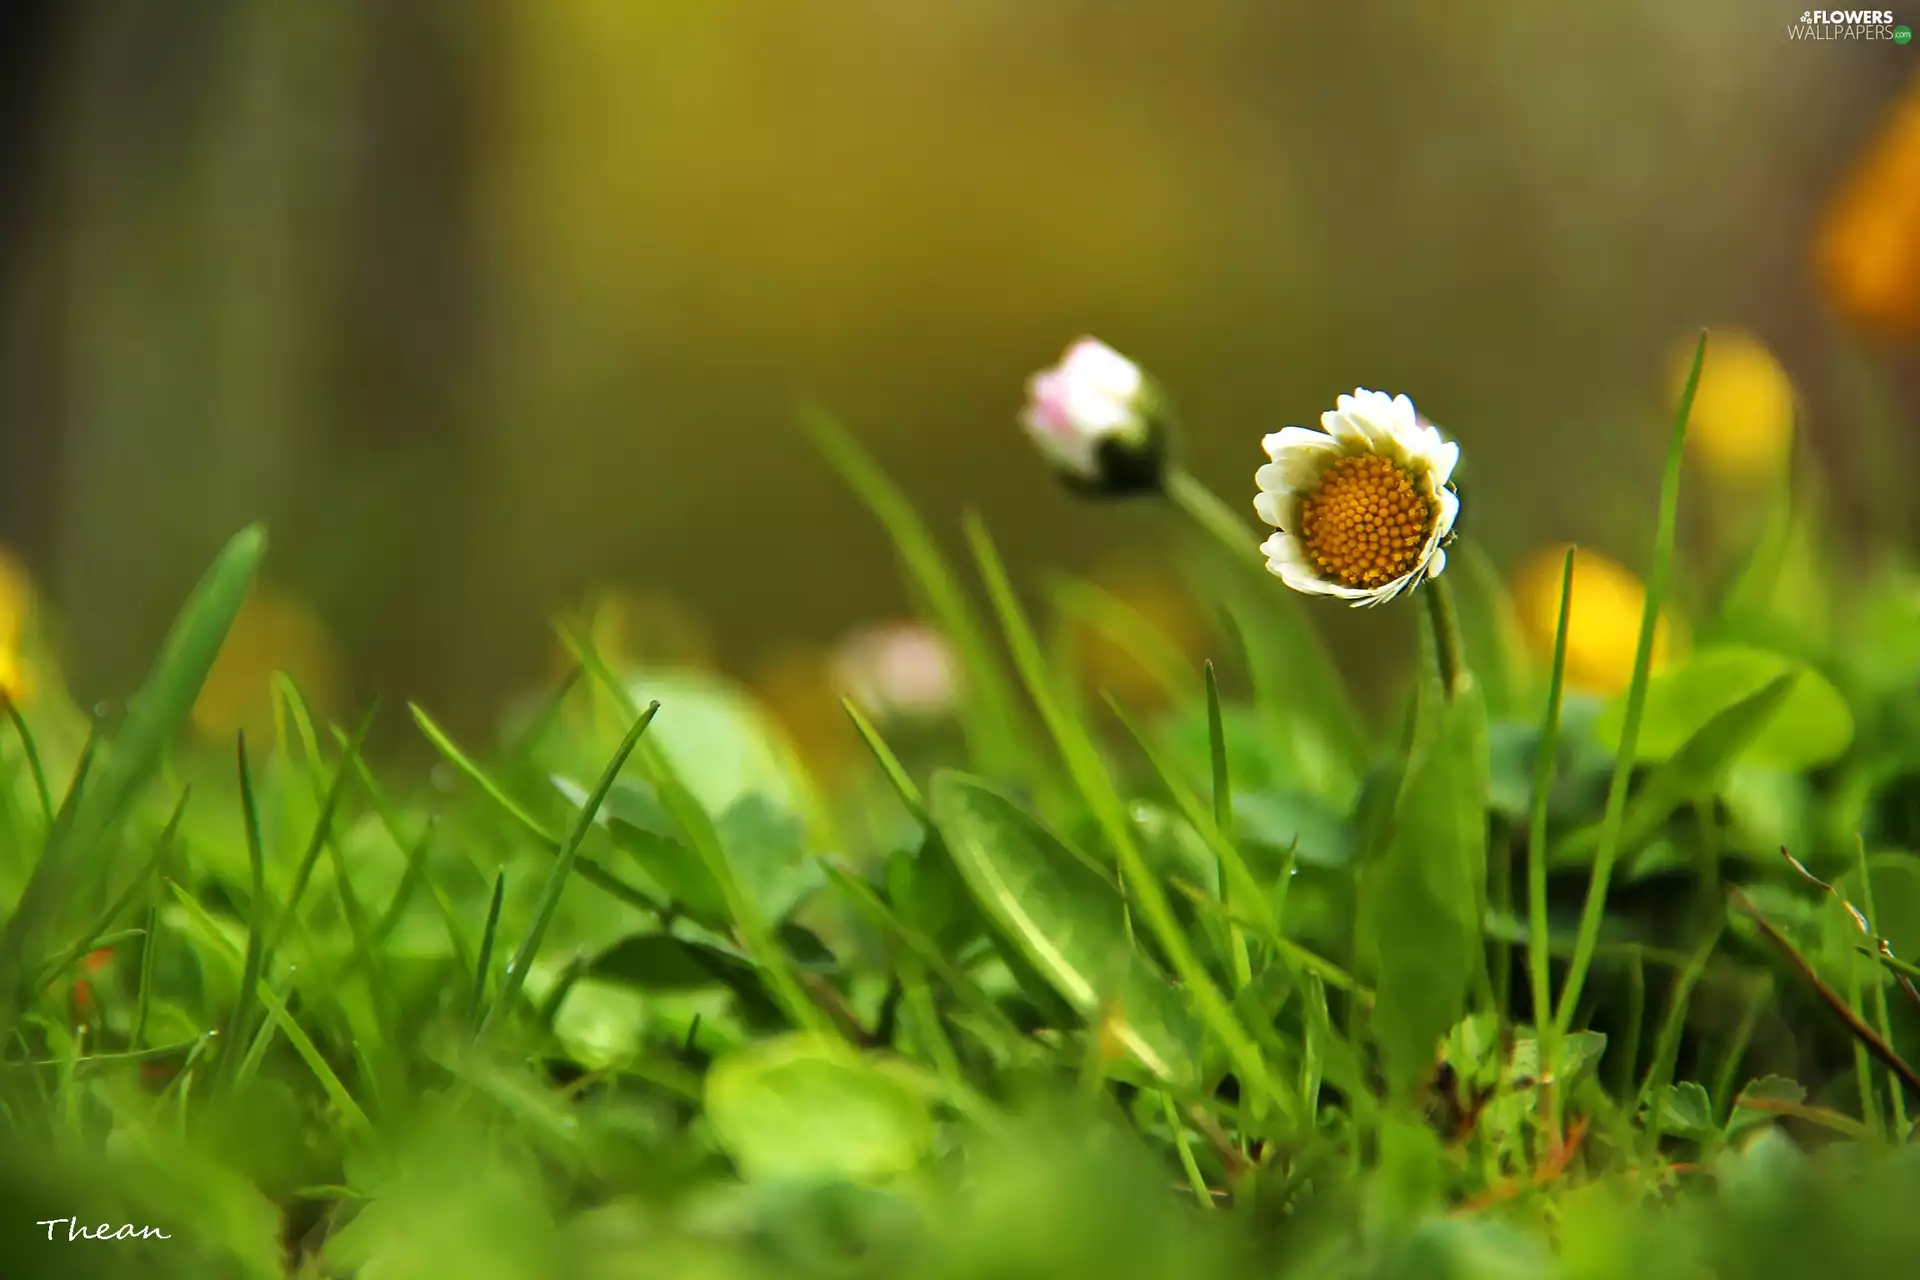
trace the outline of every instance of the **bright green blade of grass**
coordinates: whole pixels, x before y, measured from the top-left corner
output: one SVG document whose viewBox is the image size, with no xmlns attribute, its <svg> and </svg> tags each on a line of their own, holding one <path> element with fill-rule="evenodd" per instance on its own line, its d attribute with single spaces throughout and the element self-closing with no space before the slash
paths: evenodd
<svg viewBox="0 0 1920 1280">
<path fill-rule="evenodd" d="M 474 971 L 470 1007 L 477 1031 L 483 1028 L 483 1019 L 491 1013 L 486 998 L 488 983 L 491 974 L 493 953 L 496 945 L 499 921 L 504 899 L 505 873 L 503 869 L 496 875 L 482 932 Z"/>
<path fill-rule="evenodd" d="M 1233 848 L 1233 806 L 1229 765 L 1222 708 L 1216 671 L 1212 660 L 1204 663 L 1204 683 L 1208 718 L 1211 789 L 1214 823 L 1224 845 Z M 1245 937 L 1237 924 L 1230 927 L 1230 947 L 1236 990 L 1244 990 L 1252 981 L 1251 963 Z M 1223 883 L 1227 905 L 1232 908 L 1240 896 L 1226 880 L 1223 868 Z"/>
<path fill-rule="evenodd" d="M 0 692 L 0 700 L 21 744 L 22 749 L 42 812 L 45 825 L 50 828 L 54 818 L 54 807 L 37 743 L 23 715 L 11 699 Z"/>
<path fill-rule="evenodd" d="M 333 820 L 345 793 L 347 780 L 352 776 L 366 736 L 372 726 L 373 712 L 370 708 L 343 749 L 343 755 L 322 800 L 307 844 L 298 863 L 285 901 L 272 922 L 267 941 L 269 950 L 278 945 L 288 930 L 298 924 L 300 904 L 319 859 L 331 838 Z"/>
<path fill-rule="evenodd" d="M 1558 1020 L 1554 1017 L 1550 979 L 1547 848 L 1548 812 L 1558 749 L 1572 593 L 1575 548 L 1569 547 L 1565 555 L 1547 699 L 1536 755 L 1528 834 L 1528 959 L 1533 1021 L 1538 1029 L 1541 1063 L 1557 1063 L 1560 1040 Z M 1550 1131 L 1558 1132 L 1558 1109 L 1563 1105 L 1562 1090 L 1555 1089 Z"/>
<path fill-rule="evenodd" d="M 1034 777 L 1035 753 L 1028 742 L 1011 683 L 956 574 L 910 503 L 845 429 L 824 410 L 810 405 L 801 410 L 802 425 L 828 460 L 887 530 L 934 623 L 961 653 L 971 691 L 962 708 L 964 727 L 985 771 L 999 777 Z"/>
<path fill-rule="evenodd" d="M 544 843 L 557 846 L 560 839 L 510 796 L 485 770 L 463 751 L 438 725 L 425 710 L 410 702 L 409 710 L 421 732 L 442 756 L 458 771 L 477 787 L 518 825 Z"/>
<path fill-rule="evenodd" d="M 1241 1074 L 1243 1090 L 1266 1094 L 1283 1112 L 1292 1110 L 1292 1096 L 1278 1087 L 1255 1044 L 1209 976 L 1182 930 L 1164 891 L 1130 834 L 1124 806 L 1084 724 L 1068 718 L 1055 695 L 1036 636 L 1020 607 L 1004 567 L 981 521 L 970 514 L 966 523 L 967 534 L 990 599 L 1029 694 L 1039 708 L 1075 781 L 1118 860 L 1133 899 L 1196 1007 L 1203 1023 L 1227 1052 Z"/>
<path fill-rule="evenodd" d="M 1876 1026 L 1882 1039 L 1890 1045 L 1894 1044 L 1891 1014 L 1884 984 L 1879 969 L 1874 969 L 1871 997 Z M 1856 833 L 1856 864 L 1861 883 L 1861 892 L 1866 921 L 1870 922 L 1878 918 L 1871 875 L 1863 837 Z M 1888 1085 L 1895 1139 L 1904 1140 L 1909 1129 L 1903 1090 L 1898 1075 L 1889 1070 Z M 1857 966 L 1858 960 L 1850 956 L 1850 963 Z"/>
<path fill-rule="evenodd" d="M 907 773 L 896 755 L 864 714 L 850 698 L 842 698 L 841 705 L 896 793 L 913 818 L 924 825 L 927 821 L 924 797 Z"/>
<path fill-rule="evenodd" d="M 158 943 L 159 912 L 157 903 L 148 906 L 146 913 L 137 992 L 136 1012 L 128 1043 L 132 1049 L 139 1050 L 144 1042 L 146 1028 L 151 1011 L 153 983 Z"/>
<path fill-rule="evenodd" d="M 417 705 L 409 704 L 409 710 L 423 734 L 441 755 L 521 828 L 549 849 L 556 851 L 562 847 L 562 838 L 551 831 L 509 795 L 491 774 L 469 756 Z M 582 878 L 629 905 L 652 914 L 658 914 L 661 906 L 650 895 L 630 884 L 591 859 L 577 855 L 575 868 Z"/>
<path fill-rule="evenodd" d="M 266 893 L 265 862 L 256 798 L 252 783 L 244 732 L 236 740 L 237 771 L 251 881 L 247 913 L 248 931 L 238 995 L 223 1035 L 223 1050 L 216 1062 L 214 1093 L 217 1098 L 236 1077 L 243 1057 L 241 1047 L 252 1023 L 251 1012 L 264 964 L 270 934 L 274 931 L 271 907 Z"/>
<path fill-rule="evenodd" d="M 712 818 L 674 770 L 664 753 L 643 738 L 636 749 L 636 756 L 670 818 L 687 844 L 695 850 L 720 891 L 728 912 L 751 958 L 765 971 L 772 994 L 798 1029 L 838 1035 L 837 1029 L 801 986 L 795 965 L 759 905 L 739 881 Z M 641 714 L 631 691 L 621 682 L 586 638 L 565 625 L 559 630 L 563 641 L 596 682 L 631 719 Z"/>
<path fill-rule="evenodd" d="M 59 973 L 67 970 L 83 956 L 101 945 L 101 938 L 119 916 L 128 909 L 164 863 L 171 850 L 191 794 L 190 789 L 184 789 L 157 841 L 154 852 L 142 869 L 71 947 L 43 968 L 35 987 L 36 992 Z"/>
<path fill-rule="evenodd" d="M 1676 751 L 1649 774 L 1628 805 L 1617 838 L 1620 852 L 1633 851 L 1653 837 L 1679 806 L 1711 792 L 1734 759 L 1766 729 L 1791 694 L 1800 671 L 1790 669 L 1752 693 L 1715 714 Z M 1554 862 L 1574 861 L 1596 851 L 1604 830 L 1590 828 L 1571 834 L 1553 853 Z"/>
<path fill-rule="evenodd" d="M 351 963 L 362 974 L 381 1025 L 381 1043 L 393 1044 L 398 1031 L 398 1005 L 384 966 L 376 963 L 372 923 L 353 886 L 350 868 L 329 821 L 320 825 L 322 844 L 329 855 L 334 873 L 334 887 L 355 948 Z M 329 792 L 342 791 L 351 771 L 344 760 L 329 783 L 324 777 L 324 762 L 311 708 L 295 681 L 284 673 L 276 673 L 282 701 L 302 741 L 306 757 L 306 771 L 317 803 L 327 812 Z M 362 725 L 345 750 L 357 752 L 378 712 L 377 699 L 364 714 Z"/>
<path fill-rule="evenodd" d="M 937 943 L 903 921 L 863 880 L 831 862 L 822 861 L 822 868 L 833 885 L 884 931 L 891 934 L 974 1011 L 983 1029 L 990 1029 L 989 1042 L 1004 1056 L 1017 1059 L 1026 1040 L 1019 1029 L 965 969 L 952 961 Z"/>
<path fill-rule="evenodd" d="M 1654 1053 L 1634 1102 L 1634 1110 L 1636 1114 L 1672 1082 L 1688 1009 L 1695 989 L 1718 943 L 1721 930 L 1717 925 L 1703 937 L 1675 979 L 1667 1010 L 1655 1043 Z M 1651 1160 L 1658 1147 L 1661 1109 L 1655 1106 L 1653 1119 L 1648 1126 L 1643 1151 L 1646 1159 Z"/>
<path fill-rule="evenodd" d="M 1673 572 L 1684 443 L 1688 421 L 1699 382 L 1707 344 L 1707 333 L 1702 331 L 1670 434 L 1661 488 L 1657 529 L 1619 748 L 1603 814 L 1600 842 L 1592 870 L 1574 953 L 1564 980 L 1556 1013 L 1556 1026 L 1562 1035 L 1570 1030 L 1598 939 L 1610 881 L 1619 852 L 1628 787 L 1647 699 L 1655 637 L 1667 588 Z"/>
<path fill-rule="evenodd" d="M 67 902 L 84 895 L 86 883 L 102 872 L 113 843 L 109 838 L 136 795 L 159 766 L 162 755 L 189 714 L 265 554 L 266 535 L 254 525 L 236 535 L 221 552 L 183 608 L 149 676 L 129 703 L 129 712 L 99 778 L 58 839 L 50 843 L 24 889 L 0 943 L 0 1030 L 13 1025 L 22 968 L 38 933 Z"/>
<path fill-rule="evenodd" d="M 498 996 L 482 1020 L 479 1035 L 484 1038 L 502 1008 L 511 1008 L 523 989 L 530 966 L 557 911 L 567 883 L 577 861 L 579 851 L 606 796 L 640 740 L 661 708 L 658 701 L 651 703 L 635 721 L 578 814 L 542 889 L 531 925 L 511 959 Z"/>
</svg>

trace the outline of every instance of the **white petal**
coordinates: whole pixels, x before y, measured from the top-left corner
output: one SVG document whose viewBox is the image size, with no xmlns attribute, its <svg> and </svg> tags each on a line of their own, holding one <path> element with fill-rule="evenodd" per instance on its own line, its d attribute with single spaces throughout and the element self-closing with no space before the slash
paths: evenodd
<svg viewBox="0 0 1920 1280">
<path fill-rule="evenodd" d="M 1338 443 L 1329 435 L 1303 427 L 1289 426 L 1278 432 L 1269 434 L 1263 438 L 1263 447 L 1270 459 L 1276 462 L 1282 461 L 1285 454 L 1297 451 L 1337 451 Z"/>
<path fill-rule="evenodd" d="M 1298 539 L 1289 534 L 1276 533 L 1265 541 L 1260 548 L 1267 559 L 1267 569 L 1295 591 L 1350 600 L 1361 600 L 1374 594 L 1366 589 L 1352 588 L 1325 579 L 1311 566 Z"/>
<path fill-rule="evenodd" d="M 1395 433 L 1403 437 L 1410 437 L 1418 433 L 1420 426 L 1418 415 L 1410 398 L 1403 393 L 1394 396 L 1382 410 L 1382 418 Z"/>
<path fill-rule="evenodd" d="M 1144 378 L 1138 366 L 1109 346 L 1093 338 L 1084 338 L 1077 342 L 1069 350 L 1061 365 L 1062 370 L 1076 386 L 1123 399 L 1129 399 L 1140 391 Z"/>
<path fill-rule="evenodd" d="M 1457 520 L 1459 509 L 1459 499 L 1455 493 L 1443 488 L 1437 491 L 1438 511 L 1432 537 L 1436 541 L 1451 532 Z"/>
<path fill-rule="evenodd" d="M 1280 498 L 1277 493 L 1263 487 L 1255 496 L 1254 505 L 1257 515 L 1265 524 L 1278 528 L 1284 528 L 1280 515 L 1278 503 Z"/>
<path fill-rule="evenodd" d="M 1428 452 L 1430 473 L 1434 476 L 1436 484 L 1443 486 L 1448 483 L 1458 462 L 1460 451 L 1457 443 L 1444 441 L 1434 429 L 1429 428 L 1433 433 L 1434 441 L 1429 447 Z"/>
<path fill-rule="evenodd" d="M 1428 579 L 1437 577 L 1443 572 L 1447 562 L 1447 557 L 1444 548 L 1436 547 L 1427 563 L 1423 577 Z"/>
<path fill-rule="evenodd" d="M 1364 426 L 1357 415 L 1349 411 L 1348 407 L 1352 402 L 1350 397 L 1342 395 L 1337 401 L 1341 408 L 1323 414 L 1321 420 L 1324 431 L 1348 451 L 1374 451 L 1374 444 L 1370 433 Z"/>
</svg>

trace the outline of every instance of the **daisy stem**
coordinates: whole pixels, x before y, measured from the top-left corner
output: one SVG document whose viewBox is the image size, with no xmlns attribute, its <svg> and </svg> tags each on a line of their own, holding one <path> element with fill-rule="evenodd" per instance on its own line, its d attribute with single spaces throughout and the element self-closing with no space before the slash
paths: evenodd
<svg viewBox="0 0 1920 1280">
<path fill-rule="evenodd" d="M 1183 467 L 1170 467 L 1165 480 L 1165 493 L 1171 502 L 1205 532 L 1237 556 L 1253 555 L 1258 560 L 1258 542 L 1247 527 L 1213 492 Z"/>
<path fill-rule="evenodd" d="M 1448 583 L 1437 577 L 1426 581 L 1421 592 L 1427 602 L 1429 619 L 1433 632 L 1443 692 L 1450 703 L 1466 686 L 1468 674 L 1464 659 L 1460 628 Z"/>
</svg>

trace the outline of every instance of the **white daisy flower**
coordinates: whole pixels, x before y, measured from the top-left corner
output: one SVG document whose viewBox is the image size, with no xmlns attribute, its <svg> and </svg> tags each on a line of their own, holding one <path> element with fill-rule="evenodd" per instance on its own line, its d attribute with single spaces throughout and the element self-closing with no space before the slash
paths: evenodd
<svg viewBox="0 0 1920 1280">
<path fill-rule="evenodd" d="M 1260 519 L 1279 530 L 1260 546 L 1270 571 L 1295 590 L 1341 598 L 1360 608 L 1381 604 L 1443 571 L 1460 504 L 1451 480 L 1460 449 L 1417 415 L 1410 398 L 1359 389 L 1337 399 L 1335 409 L 1322 415 L 1322 431 L 1290 426 L 1263 439 L 1270 462 L 1258 469 L 1255 507 Z"/>
<path fill-rule="evenodd" d="M 1094 338 L 1083 338 L 1071 345 L 1058 365 L 1037 373 L 1029 380 L 1027 402 L 1020 419 L 1023 426 L 1055 469 L 1077 488 L 1090 493 L 1112 495 L 1158 490 L 1165 467 L 1166 439 L 1161 397 L 1150 378 L 1133 362 Z"/>
</svg>

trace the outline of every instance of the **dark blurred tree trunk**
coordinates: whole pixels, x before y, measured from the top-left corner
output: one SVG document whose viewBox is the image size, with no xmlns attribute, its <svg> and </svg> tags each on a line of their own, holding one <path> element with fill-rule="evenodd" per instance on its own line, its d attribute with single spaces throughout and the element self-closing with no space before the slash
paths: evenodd
<svg viewBox="0 0 1920 1280">
<path fill-rule="evenodd" d="M 444 567 L 464 535 L 463 438 L 480 305 L 469 225 L 475 24 L 470 11 L 439 3 L 373 7 L 233 2 L 162 11 L 105 4 L 76 9 L 71 54 L 61 67 L 64 168 L 50 175 L 41 206 L 62 208 L 61 277 L 65 286 L 61 414 L 46 434 L 64 437 L 58 587 L 70 619 L 78 687 L 115 694 L 132 686 L 183 594 L 223 538 L 248 521 L 265 519 L 274 539 L 268 575 L 316 605 L 350 657 L 366 658 L 357 685 L 447 701 Z"/>
<path fill-rule="evenodd" d="M 43 572 L 52 551 L 53 526 L 57 515 L 50 478 L 57 473 L 62 455 L 56 367 L 59 357 L 57 276 L 47 268 L 46 253 L 57 237 L 58 209 L 49 197 L 46 177 L 55 146 L 46 125 L 54 74 L 68 29 L 67 8 L 56 0 L 16 0 L 0 7 L 0 458 L 0 540 Z"/>
</svg>

